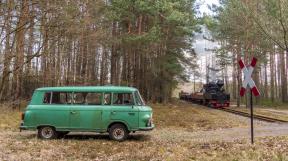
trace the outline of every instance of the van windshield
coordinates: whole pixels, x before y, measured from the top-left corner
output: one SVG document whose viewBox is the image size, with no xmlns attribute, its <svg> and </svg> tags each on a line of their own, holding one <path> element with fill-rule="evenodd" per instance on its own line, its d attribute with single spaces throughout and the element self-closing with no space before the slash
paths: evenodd
<svg viewBox="0 0 288 161">
<path fill-rule="evenodd" d="M 140 91 L 136 91 L 135 94 L 135 100 L 137 105 L 145 105 L 145 103 L 139 92 Z"/>
</svg>

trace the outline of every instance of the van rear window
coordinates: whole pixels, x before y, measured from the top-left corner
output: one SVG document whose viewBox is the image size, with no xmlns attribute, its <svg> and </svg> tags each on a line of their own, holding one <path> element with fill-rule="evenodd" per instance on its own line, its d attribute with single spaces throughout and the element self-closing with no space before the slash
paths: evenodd
<svg viewBox="0 0 288 161">
<path fill-rule="evenodd" d="M 50 104 L 51 98 L 51 92 L 48 92 L 44 94 L 44 96 L 43 103 L 46 104 Z"/>
<path fill-rule="evenodd" d="M 44 94 L 43 103 L 46 104 L 71 104 L 72 102 L 72 93 L 66 92 L 47 92 Z"/>
<path fill-rule="evenodd" d="M 52 92 L 52 97 L 51 104 L 71 104 L 72 102 L 72 94 L 71 92 L 67 93 L 69 92 Z"/>
</svg>

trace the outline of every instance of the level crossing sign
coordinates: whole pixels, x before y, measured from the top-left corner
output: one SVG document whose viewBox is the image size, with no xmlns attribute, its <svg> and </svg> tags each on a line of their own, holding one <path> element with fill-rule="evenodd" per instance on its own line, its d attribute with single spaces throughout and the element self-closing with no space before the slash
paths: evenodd
<svg viewBox="0 0 288 161">
<path fill-rule="evenodd" d="M 242 84 L 242 86 L 240 90 L 240 95 L 241 97 L 245 95 L 247 86 L 249 86 L 251 92 L 250 97 L 250 108 L 251 128 L 251 142 L 253 145 L 254 141 L 254 134 L 253 117 L 253 99 L 252 94 L 255 96 L 260 96 L 260 93 L 255 84 L 255 83 L 252 78 L 252 73 L 256 65 L 257 61 L 258 60 L 254 57 L 253 57 L 251 62 L 250 65 L 246 66 L 242 60 L 240 59 L 238 62 L 241 69 L 244 75 L 244 80 Z"/>
<path fill-rule="evenodd" d="M 241 69 L 244 74 L 244 82 L 243 80 L 242 86 L 240 90 L 240 95 L 241 97 L 245 95 L 246 90 L 248 84 L 254 96 L 259 96 L 260 94 L 259 90 L 258 90 L 256 85 L 255 84 L 255 83 L 252 78 L 252 73 L 256 65 L 257 61 L 258 60 L 254 57 L 253 57 L 251 62 L 250 65 L 246 67 L 244 63 L 240 58 L 239 63 L 239 65 Z"/>
</svg>

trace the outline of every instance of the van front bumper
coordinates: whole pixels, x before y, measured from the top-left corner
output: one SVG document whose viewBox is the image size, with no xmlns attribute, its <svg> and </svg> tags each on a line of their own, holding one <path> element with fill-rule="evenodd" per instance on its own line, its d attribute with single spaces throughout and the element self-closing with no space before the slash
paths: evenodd
<svg viewBox="0 0 288 161">
<path fill-rule="evenodd" d="M 150 131 L 154 129 L 155 127 L 155 125 L 153 123 L 151 126 L 147 127 L 142 127 L 138 129 L 141 131 Z"/>
<path fill-rule="evenodd" d="M 20 132 L 23 130 L 27 130 L 28 129 L 26 125 L 25 127 L 23 122 L 21 123 L 20 124 L 19 128 Z"/>
</svg>

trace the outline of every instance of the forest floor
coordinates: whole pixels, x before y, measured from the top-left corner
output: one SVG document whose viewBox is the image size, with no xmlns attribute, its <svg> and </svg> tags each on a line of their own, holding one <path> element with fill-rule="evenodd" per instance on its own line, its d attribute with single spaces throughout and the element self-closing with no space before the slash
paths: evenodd
<svg viewBox="0 0 288 161">
<path fill-rule="evenodd" d="M 255 121 L 255 144 L 251 146 L 250 142 L 249 119 L 244 117 L 239 116 L 221 111 L 183 102 L 178 102 L 172 104 L 164 105 L 158 104 L 152 105 L 154 111 L 153 115 L 156 128 L 150 132 L 138 132 L 131 135 L 127 141 L 123 142 L 110 141 L 107 134 L 81 133 L 72 133 L 61 139 L 48 141 L 37 139 L 36 132 L 27 131 L 19 132 L 18 127 L 20 120 L 20 112 L 11 111 L 4 107 L 2 108 L 0 116 L 0 160 L 174 160 L 244 160 L 288 160 L 288 124 L 269 123 L 261 121 Z M 273 114 L 278 112 L 272 109 Z M 284 110 L 280 112 L 288 112 Z"/>
</svg>

